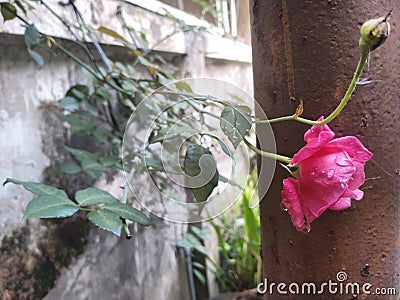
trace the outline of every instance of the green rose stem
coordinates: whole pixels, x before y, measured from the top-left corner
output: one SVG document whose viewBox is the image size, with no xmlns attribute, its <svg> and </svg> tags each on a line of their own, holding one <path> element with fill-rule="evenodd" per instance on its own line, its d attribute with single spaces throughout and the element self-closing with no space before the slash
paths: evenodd
<svg viewBox="0 0 400 300">
<path fill-rule="evenodd" d="M 372 51 L 379 47 L 386 39 L 390 32 L 390 27 L 387 21 L 391 12 L 389 12 L 386 16 L 375 19 L 372 19 L 366 22 L 361 26 L 360 33 L 361 36 L 359 42 L 359 46 L 361 54 L 357 67 L 349 87 L 340 103 L 332 113 L 328 117 L 321 121 L 310 120 L 294 115 L 277 118 L 269 120 L 256 120 L 256 123 L 274 123 L 282 121 L 293 120 L 307 124 L 320 126 L 328 123 L 334 119 L 343 109 L 346 105 L 355 89 L 363 69 L 370 53 Z M 262 156 L 273 159 L 290 165 L 291 158 L 263 151 L 254 146 L 245 137 L 243 140 L 248 147 L 256 153 Z"/>
<path fill-rule="evenodd" d="M 135 169 L 133 168 L 132 168 L 128 176 L 127 176 L 125 185 L 122 198 L 121 201 L 122 203 L 126 204 L 129 192 L 129 184 L 132 180 L 133 177 L 135 173 Z M 127 240 L 132 238 L 129 228 L 127 224 L 126 219 L 121 217 L 122 227 L 123 232 Z"/>
<path fill-rule="evenodd" d="M 329 116 L 322 121 L 318 121 L 310 120 L 303 118 L 294 115 L 276 118 L 268 120 L 260 120 L 255 122 L 260 124 L 264 123 L 275 123 L 283 121 L 292 120 L 311 125 L 315 125 L 319 126 L 324 125 L 328 123 L 334 119 L 343 109 L 346 105 L 349 100 L 350 100 L 351 96 L 354 91 L 369 54 L 369 49 L 362 47 L 361 50 L 361 56 L 352 80 L 348 89 L 345 95 L 338 106 L 336 108 Z"/>
<path fill-rule="evenodd" d="M 292 159 L 292 158 L 280 155 L 273 153 L 263 151 L 259 149 L 255 146 L 251 144 L 250 140 L 249 142 L 244 136 L 243 140 L 246 145 L 253 151 L 257 154 L 267 158 L 270 158 L 281 162 L 287 164 L 289 164 Z"/>
<path fill-rule="evenodd" d="M 372 51 L 379 47 L 386 39 L 390 32 L 390 27 L 387 21 L 391 12 L 389 12 L 386 16 L 375 19 L 372 19 L 364 23 L 361 27 L 360 32 L 361 36 L 359 41 L 359 45 L 361 56 L 351 82 L 343 98 L 337 107 L 328 117 L 321 121 L 310 120 L 293 115 L 266 120 L 256 120 L 255 123 L 273 123 L 290 120 L 294 120 L 305 124 L 321 126 L 326 124 L 333 120 L 343 109 L 346 105 L 355 89 L 365 64 L 368 58 L 370 51 Z"/>
</svg>

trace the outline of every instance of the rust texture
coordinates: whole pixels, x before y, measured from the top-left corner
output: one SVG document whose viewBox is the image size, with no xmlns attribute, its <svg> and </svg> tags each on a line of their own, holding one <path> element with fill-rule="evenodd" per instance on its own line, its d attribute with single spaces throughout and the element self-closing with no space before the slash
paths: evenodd
<svg viewBox="0 0 400 300">
<path fill-rule="evenodd" d="M 307 234 L 297 232 L 291 223 L 289 215 L 280 209 L 282 180 L 290 174 L 278 166 L 272 185 L 261 203 L 262 250 L 264 276 L 271 282 L 277 283 L 308 282 L 321 283 L 330 280 L 336 281 L 336 274 L 340 271 L 346 271 L 348 278 L 345 282 L 372 283 L 371 291 L 378 287 L 396 287 L 399 294 L 399 258 L 400 240 L 399 236 L 400 138 L 400 43 L 398 28 L 400 17 L 400 3 L 396 1 L 286 1 L 290 32 L 296 96 L 304 101 L 303 117 L 311 119 L 329 115 L 343 96 L 350 82 L 359 58 L 358 42 L 360 24 L 369 19 L 384 15 L 392 8 L 391 35 L 383 46 L 371 53 L 369 66 L 364 71 L 362 77 L 371 76 L 376 81 L 367 85 L 358 86 L 346 108 L 330 125 L 337 137 L 351 135 L 357 136 L 374 155 L 373 160 L 366 164 L 366 183 L 360 188 L 366 193 L 360 202 L 352 201 L 352 207 L 343 211 L 327 211 L 319 218 L 313 222 L 311 232 Z M 270 118 L 294 114 L 297 104 L 290 100 L 285 55 L 285 37 L 282 19 L 282 2 L 273 0 L 251 0 L 253 57 L 255 97 Z M 291 156 L 304 145 L 303 134 L 310 126 L 291 121 L 273 125 L 279 155 Z M 351 294 L 293 295 L 279 295 L 276 291 L 273 295 L 266 295 L 264 299 L 395 299 L 399 296 L 360 295 L 355 298 Z"/>
</svg>

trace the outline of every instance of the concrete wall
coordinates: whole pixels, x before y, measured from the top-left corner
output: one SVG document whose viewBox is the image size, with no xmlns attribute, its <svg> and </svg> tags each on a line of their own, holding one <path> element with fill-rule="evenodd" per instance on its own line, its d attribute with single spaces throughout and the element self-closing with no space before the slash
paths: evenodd
<svg viewBox="0 0 400 300">
<path fill-rule="evenodd" d="M 153 225 L 147 228 L 133 227 L 134 236 L 132 240 L 119 239 L 106 232 L 94 228 L 79 214 L 71 219 L 41 221 L 37 219 L 22 220 L 23 212 L 32 195 L 16 185 L 0 186 L 0 299 L 40 299 L 47 294 L 46 299 L 189 299 L 184 266 L 181 256 L 170 243 L 170 239 L 179 239 L 186 230 L 185 226 L 154 219 Z M 39 181 L 65 188 L 70 192 L 93 183 L 79 177 L 75 181 L 55 176 L 55 169 L 66 155 L 63 149 L 69 135 L 57 117 L 57 102 L 73 84 L 85 82 L 80 68 L 62 55 L 55 56 L 49 52 L 42 52 L 46 62 L 41 70 L 26 52 L 22 37 L 23 29 L 16 20 L 0 24 L 0 142 L 2 153 L 0 157 L 0 180 L 10 177 L 22 180 Z M 157 47 L 171 62 L 180 68 L 181 76 L 192 77 L 203 76 L 223 79 L 239 86 L 252 94 L 251 50 L 249 46 L 216 36 L 209 32 L 204 32 L 199 36 L 180 33 Z M 130 5 L 123 5 L 123 13 L 140 30 L 145 31 L 153 44 L 175 28 L 159 14 Z M 95 27 L 103 25 L 124 33 L 115 19 L 116 5 L 114 1 L 96 0 L 92 1 L 76 1 L 88 22 Z M 43 9 L 38 9 L 37 27 L 46 32 L 68 37 L 68 33 Z M 110 40 L 107 52 L 113 60 L 126 61 L 127 54 Z M 66 19 L 75 20 L 68 9 L 59 7 L 56 1 L 48 1 Z"/>
</svg>

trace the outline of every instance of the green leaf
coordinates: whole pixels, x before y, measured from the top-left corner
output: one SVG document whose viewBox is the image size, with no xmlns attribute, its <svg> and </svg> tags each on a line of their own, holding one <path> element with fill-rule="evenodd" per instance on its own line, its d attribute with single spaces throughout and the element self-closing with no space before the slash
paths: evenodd
<svg viewBox="0 0 400 300">
<path fill-rule="evenodd" d="M 113 30 L 106 27 L 100 26 L 97 30 L 105 34 L 113 37 L 119 40 L 127 42 L 125 38 L 124 37 Z"/>
<path fill-rule="evenodd" d="M 179 81 L 175 83 L 175 85 L 179 90 L 188 92 L 189 93 L 193 93 L 193 92 L 190 86 L 187 82 L 183 81 Z"/>
<path fill-rule="evenodd" d="M 29 49 L 33 49 L 34 48 L 40 44 L 40 34 L 34 24 L 30 25 L 28 25 L 25 30 L 24 36 L 24 40 L 26 45 Z"/>
<path fill-rule="evenodd" d="M 2 2 L 0 11 L 3 17 L 4 21 L 4 22 L 8 20 L 14 19 L 16 17 L 17 11 L 16 7 L 10 3 Z"/>
<path fill-rule="evenodd" d="M 144 160 L 144 162 L 148 170 L 155 171 L 164 171 L 164 168 L 162 162 L 159 160 L 148 157 L 145 157 Z"/>
<path fill-rule="evenodd" d="M 86 100 L 84 100 L 84 104 L 86 111 L 87 112 L 96 117 L 98 117 L 99 116 L 99 112 L 96 106 L 94 105 L 93 105 Z"/>
<path fill-rule="evenodd" d="M 49 196 L 58 195 L 68 199 L 67 195 L 64 190 L 61 190 L 51 186 L 40 183 L 34 182 L 30 182 L 17 180 L 15 179 L 7 178 L 5 182 L 2 184 L 4 185 L 8 183 L 12 183 L 16 184 L 21 185 L 27 190 L 37 195 L 42 196 Z"/>
<path fill-rule="evenodd" d="M 40 196 L 35 198 L 28 203 L 26 210 L 24 214 L 24 219 L 31 217 L 46 218 L 59 218 L 71 216 L 80 208 L 76 204 L 69 200 L 67 196 L 63 196 L 59 194 L 54 195 Z"/>
<path fill-rule="evenodd" d="M 225 154 L 226 154 L 230 157 L 234 156 L 232 152 L 225 142 L 223 141 L 217 136 L 213 134 L 207 133 L 203 133 L 203 135 L 205 135 L 209 136 L 214 139 L 216 139 L 221 147 L 221 148 Z"/>
<path fill-rule="evenodd" d="M 187 149 L 184 161 L 184 170 L 186 174 L 192 177 L 188 182 L 198 203 L 206 201 L 211 194 L 213 190 L 218 184 L 219 173 L 216 164 L 215 160 L 211 152 L 207 149 L 199 145 L 192 145 Z"/>
<path fill-rule="evenodd" d="M 44 60 L 42 56 L 37 52 L 29 48 L 27 48 L 27 50 L 31 57 L 35 60 L 37 64 L 41 67 L 44 65 Z"/>
<path fill-rule="evenodd" d="M 95 179 L 101 176 L 102 173 L 108 169 L 102 165 L 98 162 L 97 161 L 90 158 L 91 159 L 83 159 L 81 162 L 82 169 L 90 176 Z"/>
<path fill-rule="evenodd" d="M 60 100 L 59 105 L 62 109 L 69 111 L 73 111 L 79 109 L 79 105 L 77 99 L 69 96 L 67 96 Z"/>
<path fill-rule="evenodd" d="M 60 120 L 68 122 L 70 125 L 70 129 L 71 133 L 82 134 L 90 134 L 93 129 L 95 126 L 94 122 L 89 118 L 80 115 L 76 113 L 70 113 L 72 114 L 58 116 Z"/>
<path fill-rule="evenodd" d="M 81 166 L 84 171 L 90 176 L 95 179 L 99 177 L 103 172 L 107 170 L 106 166 L 100 163 L 102 158 L 102 156 L 98 154 L 88 152 L 88 151 L 73 148 L 67 147 L 65 147 L 66 151 L 67 151 L 72 154 L 81 162 Z"/>
<path fill-rule="evenodd" d="M 21 3 L 19 0 L 14 0 L 14 3 L 22 10 L 25 15 L 27 14 L 27 12 L 25 8 Z"/>
<path fill-rule="evenodd" d="M 204 270 L 205 268 L 205 266 L 198 262 L 194 261 L 192 263 L 193 267 L 196 267 L 194 268 Z"/>
<path fill-rule="evenodd" d="M 191 245 L 194 251 L 195 251 L 207 257 L 208 257 L 209 254 L 208 253 L 205 247 L 201 244 L 192 244 L 189 240 L 189 243 L 191 243 Z"/>
<path fill-rule="evenodd" d="M 120 217 L 116 214 L 112 212 L 103 210 L 103 209 L 98 210 L 93 212 L 90 212 L 87 216 L 90 221 L 95 225 L 105 230 L 107 230 L 117 235 L 118 236 L 120 236 L 122 224 Z"/>
<path fill-rule="evenodd" d="M 108 156 L 104 156 L 100 158 L 100 160 L 101 164 L 105 167 L 111 167 L 122 168 L 122 165 L 121 158 L 117 157 Z"/>
<path fill-rule="evenodd" d="M 155 69 L 158 69 L 158 66 L 152 63 L 146 58 L 139 56 L 137 57 L 139 58 L 137 58 L 142 65 L 148 67 Z"/>
<path fill-rule="evenodd" d="M 111 211 L 121 217 L 139 224 L 146 226 L 150 225 L 150 220 L 148 216 L 147 216 L 142 212 L 136 209 L 129 205 L 122 203 L 117 202 L 119 203 L 110 204 L 106 204 L 103 208 L 105 210 Z"/>
<path fill-rule="evenodd" d="M 107 192 L 96 188 L 89 187 L 89 188 L 76 192 L 75 196 L 75 200 L 81 205 L 79 206 L 86 206 L 96 204 L 111 204 L 116 203 L 119 201 L 117 199 Z"/>
<path fill-rule="evenodd" d="M 196 248 L 198 246 L 203 246 L 201 240 L 196 236 L 190 233 L 188 235 L 187 233 L 186 239 L 189 241 L 193 248 Z"/>
<path fill-rule="evenodd" d="M 194 275 L 200 282 L 201 283 L 204 285 L 205 285 L 207 281 L 206 280 L 205 276 L 198 270 L 197 269 L 193 269 L 193 273 Z"/>
<path fill-rule="evenodd" d="M 70 153 L 76 157 L 77 159 L 81 161 L 85 159 L 96 159 L 99 157 L 98 155 L 87 151 L 74 148 L 69 147 L 65 146 L 67 147 L 64 147 L 66 151 Z"/>
<path fill-rule="evenodd" d="M 233 155 L 232 151 L 229 148 L 221 139 L 217 139 L 218 142 L 221 147 L 221 148 L 225 154 L 229 156 L 230 157 L 234 156 Z"/>
<path fill-rule="evenodd" d="M 236 187 L 240 189 L 241 190 L 245 189 L 244 188 L 235 182 L 231 180 L 220 174 L 219 177 L 219 181 L 223 181 L 222 182 L 231 184 L 231 185 Z"/>
<path fill-rule="evenodd" d="M 206 237 L 210 232 L 211 231 L 207 228 L 203 228 L 201 229 L 197 227 L 193 226 L 192 225 L 191 230 L 200 240 L 204 241 L 206 238 Z"/>
<path fill-rule="evenodd" d="M 72 162 L 64 162 L 58 167 L 58 171 L 61 172 L 68 174 L 76 174 L 82 171 L 82 168 L 76 164 Z"/>
<path fill-rule="evenodd" d="M 76 100 L 81 101 L 87 99 L 89 95 L 89 88 L 85 85 L 77 85 L 73 86 L 67 91 L 66 96 L 69 97 L 75 98 Z"/>
<path fill-rule="evenodd" d="M 198 133 L 198 130 L 195 129 L 184 125 L 185 124 L 175 124 L 171 127 L 168 127 L 162 128 L 158 134 L 153 138 L 149 139 L 149 143 L 155 143 L 160 142 L 180 136 L 182 137 L 186 137 L 186 138 L 194 135 Z"/>
<path fill-rule="evenodd" d="M 221 129 L 231 142 L 236 149 L 237 147 L 246 135 L 248 135 L 252 125 L 250 114 L 251 114 L 251 110 L 249 107 L 240 105 L 241 106 L 233 106 L 235 107 L 228 106 L 224 108 L 221 114 L 220 125 Z"/>
<path fill-rule="evenodd" d="M 96 89 L 94 94 L 93 95 L 96 101 L 102 102 L 106 102 L 108 98 L 109 100 L 110 95 L 108 91 L 104 88 L 100 86 Z"/>
</svg>

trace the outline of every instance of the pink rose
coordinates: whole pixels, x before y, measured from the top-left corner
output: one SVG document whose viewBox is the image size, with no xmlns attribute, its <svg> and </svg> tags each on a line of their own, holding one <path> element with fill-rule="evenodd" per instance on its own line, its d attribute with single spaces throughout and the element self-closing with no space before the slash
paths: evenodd
<svg viewBox="0 0 400 300">
<path fill-rule="evenodd" d="M 305 133 L 304 138 L 307 144 L 294 155 L 291 164 L 299 166 L 298 178 L 287 178 L 283 180 L 282 203 L 290 214 L 292 222 L 298 231 L 309 229 L 309 224 L 323 213 L 326 209 L 337 210 L 345 209 L 351 206 L 351 199 L 361 200 L 363 196 L 363 192 L 358 189 L 365 181 L 364 164 L 372 157 L 372 153 L 368 151 L 356 137 L 350 136 L 334 139 L 334 132 L 326 125 L 322 126 L 314 126 Z M 323 116 L 318 119 L 323 121 Z"/>
</svg>

